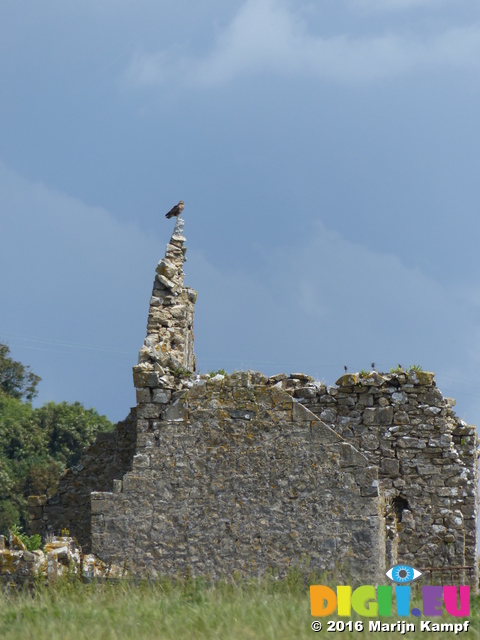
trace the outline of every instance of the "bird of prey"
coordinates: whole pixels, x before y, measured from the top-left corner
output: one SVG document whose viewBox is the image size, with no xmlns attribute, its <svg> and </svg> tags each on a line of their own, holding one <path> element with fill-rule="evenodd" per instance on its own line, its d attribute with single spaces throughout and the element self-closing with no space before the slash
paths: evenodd
<svg viewBox="0 0 480 640">
<path fill-rule="evenodd" d="M 184 201 L 182 200 L 177 204 L 164 216 L 168 219 L 172 218 L 173 217 L 179 217 L 184 208 Z"/>
</svg>

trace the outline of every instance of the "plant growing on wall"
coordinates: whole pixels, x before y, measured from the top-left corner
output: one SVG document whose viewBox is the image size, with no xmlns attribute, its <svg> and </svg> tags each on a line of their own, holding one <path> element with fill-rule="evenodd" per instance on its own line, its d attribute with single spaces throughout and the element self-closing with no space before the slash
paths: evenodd
<svg viewBox="0 0 480 640">
<path fill-rule="evenodd" d="M 27 548 L 28 551 L 35 551 L 41 547 L 41 539 L 40 535 L 36 534 L 30 536 L 22 532 L 22 527 L 16 523 L 11 526 L 10 532 L 23 542 Z"/>
<path fill-rule="evenodd" d="M 211 379 L 217 375 L 222 375 L 226 377 L 228 376 L 228 374 L 225 369 L 221 368 L 223 369 L 219 369 L 216 371 L 210 371 L 208 374 Z"/>
</svg>

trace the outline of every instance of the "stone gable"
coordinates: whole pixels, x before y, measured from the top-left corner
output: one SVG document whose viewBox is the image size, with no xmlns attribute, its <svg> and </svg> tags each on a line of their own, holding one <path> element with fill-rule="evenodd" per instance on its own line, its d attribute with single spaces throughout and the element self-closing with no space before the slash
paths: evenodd
<svg viewBox="0 0 480 640">
<path fill-rule="evenodd" d="M 201 379 L 184 391 L 164 413 L 163 419 L 138 420 L 138 442 L 132 470 L 126 474 L 118 493 L 96 493 L 92 495 L 93 552 L 105 561 L 120 564 L 126 557 L 132 572 L 152 575 L 169 574 L 221 576 L 237 572 L 243 575 L 261 575 L 269 570 L 284 575 L 295 566 L 307 571 L 344 573 L 358 579 L 378 580 L 385 568 L 377 559 L 383 555 L 384 525 L 378 493 L 378 468 L 370 465 L 367 458 L 283 390 L 267 386 L 263 375 L 247 372 L 217 379 Z"/>
</svg>

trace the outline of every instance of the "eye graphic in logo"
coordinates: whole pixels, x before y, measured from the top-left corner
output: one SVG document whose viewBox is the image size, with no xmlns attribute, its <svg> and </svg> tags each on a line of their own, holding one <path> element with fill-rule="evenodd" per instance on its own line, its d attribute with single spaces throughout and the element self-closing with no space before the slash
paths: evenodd
<svg viewBox="0 0 480 640">
<path fill-rule="evenodd" d="M 404 565 L 400 564 L 393 567 L 386 573 L 387 577 L 397 584 L 403 584 L 411 582 L 415 580 L 421 576 L 422 572 L 419 571 L 408 565 Z"/>
</svg>

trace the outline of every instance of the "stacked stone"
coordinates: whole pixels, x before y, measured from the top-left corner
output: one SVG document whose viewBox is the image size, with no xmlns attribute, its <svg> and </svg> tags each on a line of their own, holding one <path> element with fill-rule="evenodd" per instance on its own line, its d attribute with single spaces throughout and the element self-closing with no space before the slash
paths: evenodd
<svg viewBox="0 0 480 640">
<path fill-rule="evenodd" d="M 165 255 L 158 264 L 151 297 L 147 325 L 147 334 L 143 346 L 140 350 L 138 364 L 133 369 L 134 384 L 136 388 L 138 408 L 138 418 L 158 418 L 162 409 L 170 401 L 172 393 L 183 388 L 183 381 L 196 370 L 196 362 L 193 350 L 193 328 L 194 308 L 197 292 L 192 289 L 183 286 L 184 275 L 183 266 L 186 250 L 183 234 L 184 219 L 178 218 L 170 241 L 167 245 Z"/>
<path fill-rule="evenodd" d="M 92 555 L 84 555 L 76 540 L 69 536 L 52 536 L 42 549 L 28 551 L 24 543 L 16 536 L 11 533 L 8 540 L 5 536 L 0 536 L 0 579 L 3 584 L 19 586 L 37 584 L 41 577 L 48 583 L 53 583 L 62 576 L 76 574 L 84 579 L 99 578 L 117 578 L 126 577 L 121 567 L 106 565 Z"/>
<path fill-rule="evenodd" d="M 475 428 L 460 420 L 453 411 L 454 401 L 443 397 L 437 388 L 432 373 L 412 370 L 382 375 L 374 371 L 368 375 L 346 374 L 337 381 L 337 387 L 323 385 L 296 374 L 272 377 L 269 383 L 281 386 L 363 453 L 379 468 L 380 487 L 386 502 L 387 546 L 387 563 L 405 562 L 420 568 L 448 566 L 471 566 L 477 568 L 476 522 L 477 518 L 477 438 Z"/>
</svg>

